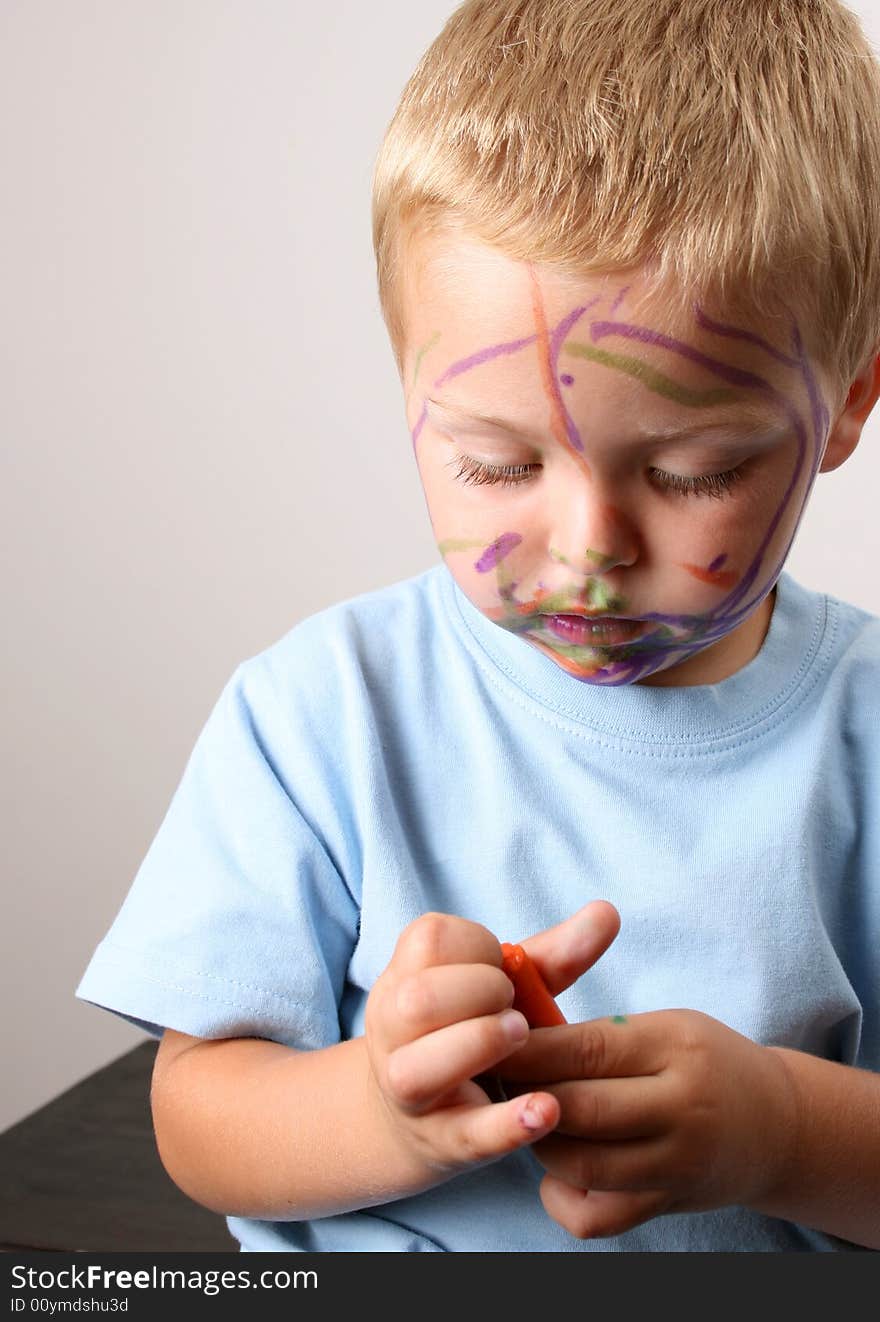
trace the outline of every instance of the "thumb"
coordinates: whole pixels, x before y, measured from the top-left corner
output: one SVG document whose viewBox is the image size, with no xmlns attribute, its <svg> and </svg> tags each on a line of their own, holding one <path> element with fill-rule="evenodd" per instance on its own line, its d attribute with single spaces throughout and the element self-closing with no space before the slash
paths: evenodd
<svg viewBox="0 0 880 1322">
<path fill-rule="evenodd" d="M 536 965 L 551 994 L 555 996 L 570 985 L 597 962 L 609 947 L 619 932 L 621 921 L 619 913 L 610 902 L 599 900 L 589 903 L 561 923 L 525 940 L 519 942 Z"/>
</svg>

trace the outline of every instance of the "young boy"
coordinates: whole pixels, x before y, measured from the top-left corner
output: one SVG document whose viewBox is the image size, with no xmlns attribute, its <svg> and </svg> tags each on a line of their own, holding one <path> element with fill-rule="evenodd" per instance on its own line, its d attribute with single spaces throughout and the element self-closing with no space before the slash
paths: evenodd
<svg viewBox="0 0 880 1322">
<path fill-rule="evenodd" d="M 169 1174 L 191 1198 L 225 1214 L 244 1250 L 809 1251 L 880 1247 L 880 623 L 865 611 L 799 585 L 782 569 L 817 475 L 846 461 L 880 392 L 880 79 L 856 20 L 834 0 L 466 0 L 418 65 L 385 138 L 374 180 L 374 230 L 382 306 L 405 390 L 407 421 L 442 562 L 418 577 L 321 611 L 235 671 L 200 736 L 166 819 L 76 994 L 160 1035 L 152 1098 L 158 1148 Z M 569 1022 L 533 1031 L 515 1009 L 499 942 L 523 940 Z"/>
</svg>

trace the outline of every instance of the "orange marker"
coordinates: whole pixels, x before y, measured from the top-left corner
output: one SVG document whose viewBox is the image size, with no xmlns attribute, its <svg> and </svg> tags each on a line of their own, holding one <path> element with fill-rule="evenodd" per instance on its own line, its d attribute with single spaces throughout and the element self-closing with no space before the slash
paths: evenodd
<svg viewBox="0 0 880 1322">
<path fill-rule="evenodd" d="M 513 1008 L 521 1012 L 532 1028 L 548 1027 L 566 1023 L 565 1019 L 548 990 L 536 966 L 522 946 L 505 942 L 501 944 L 503 958 L 502 969 L 514 984 L 514 997 Z"/>
</svg>

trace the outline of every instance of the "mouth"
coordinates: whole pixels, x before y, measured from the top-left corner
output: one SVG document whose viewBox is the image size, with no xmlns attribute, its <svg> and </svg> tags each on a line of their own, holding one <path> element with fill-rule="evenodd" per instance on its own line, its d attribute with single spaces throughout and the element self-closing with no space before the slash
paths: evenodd
<svg viewBox="0 0 880 1322">
<path fill-rule="evenodd" d="M 601 615 L 548 614 L 541 617 L 541 625 L 558 638 L 574 646 L 608 647 L 631 643 L 643 635 L 648 627 L 648 622 Z"/>
</svg>

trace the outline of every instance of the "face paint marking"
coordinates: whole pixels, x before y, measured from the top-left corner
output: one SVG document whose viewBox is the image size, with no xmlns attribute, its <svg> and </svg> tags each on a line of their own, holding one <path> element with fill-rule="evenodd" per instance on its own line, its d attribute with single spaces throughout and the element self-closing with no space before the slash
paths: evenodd
<svg viewBox="0 0 880 1322">
<path fill-rule="evenodd" d="M 537 342 L 538 336 L 534 335 L 502 343 L 477 352 L 455 362 L 431 384 L 431 390 L 437 390 L 454 378 L 501 355 L 515 353 Z M 585 305 L 575 309 L 556 327 L 551 338 L 551 356 L 554 364 L 564 340 L 571 328 L 589 308 L 600 300 L 600 295 Z M 569 441 L 575 450 L 582 451 L 583 447 L 575 428 L 563 406 Z M 412 434 L 414 448 L 419 434 L 427 418 L 427 410 L 423 400 L 423 408 Z"/>
<path fill-rule="evenodd" d="M 798 367 L 798 360 L 787 355 L 777 349 L 756 333 L 717 322 L 711 319 L 697 304 L 694 310 L 695 318 L 697 325 L 711 333 L 719 336 L 738 339 L 755 345 L 786 366 L 793 368 Z"/>
<path fill-rule="evenodd" d="M 798 437 L 798 454 L 789 486 L 752 563 L 743 577 L 738 590 L 717 608 L 719 613 L 726 612 L 726 625 L 721 634 L 728 632 L 740 621 L 730 614 L 732 607 L 739 604 L 748 593 L 758 575 L 765 552 L 787 507 L 792 494 L 802 474 L 807 445 L 806 429 L 800 416 L 789 400 L 760 376 L 723 363 L 665 334 L 625 323 L 595 322 L 590 325 L 591 337 L 596 339 L 615 334 L 664 348 L 700 365 L 729 382 L 756 389 L 778 403 Z M 793 331 L 796 346 L 801 354 L 800 366 L 811 399 L 817 452 L 821 453 L 822 440 L 814 425 L 830 415 L 820 401 L 813 377 L 806 362 L 799 333 L 795 325 Z M 777 564 L 775 575 L 770 581 L 774 583 L 788 554 L 795 532 Z M 743 607 L 741 617 L 745 618 L 763 598 L 765 592 Z M 813 477 L 819 465 L 814 462 Z"/>
<path fill-rule="evenodd" d="M 738 576 L 735 571 L 723 571 L 719 569 L 704 568 L 688 563 L 683 563 L 679 566 L 698 580 L 709 585 L 724 588 L 731 588 L 736 584 Z M 721 557 L 722 561 L 727 557 Z"/>
<path fill-rule="evenodd" d="M 620 355 L 575 342 L 568 342 L 563 351 L 573 356 L 586 359 L 625 373 L 637 379 L 651 391 L 688 407 L 699 408 L 738 402 L 741 397 L 737 392 L 724 388 L 710 388 L 698 391 L 682 386 L 641 359 L 626 355 Z"/>
<path fill-rule="evenodd" d="M 479 548 L 484 553 L 474 564 L 474 568 L 477 572 L 484 573 L 500 566 L 502 559 L 522 541 L 521 535 L 513 532 L 501 535 L 488 545 L 481 539 L 452 538 L 443 540 L 436 544 L 444 560 L 449 553 L 470 550 Z"/>
<path fill-rule="evenodd" d="M 794 343 L 798 356 L 798 363 L 810 401 L 814 434 L 817 441 L 812 472 L 814 478 L 821 462 L 825 439 L 830 423 L 830 413 L 819 392 L 815 376 L 810 368 L 798 327 L 794 324 L 792 330 Z"/>
<path fill-rule="evenodd" d="M 415 452 L 418 439 L 421 431 L 427 419 L 427 408 L 423 402 L 422 411 L 412 432 L 412 437 L 413 451 Z"/>
<path fill-rule="evenodd" d="M 764 390 L 770 389 L 767 382 L 752 372 L 721 362 L 675 338 L 648 328 L 620 322 L 592 322 L 590 328 L 591 338 L 595 341 L 609 336 L 618 336 L 671 351 L 698 365 L 705 367 L 731 384 Z"/>
<path fill-rule="evenodd" d="M 585 472 L 589 473 L 588 466 L 583 458 L 583 446 L 577 429 L 566 409 L 557 385 L 557 361 L 567 334 L 586 311 L 600 301 L 601 296 L 597 296 L 583 307 L 577 308 L 556 327 L 551 338 L 549 335 L 540 287 L 532 264 L 526 264 L 529 276 L 533 317 L 537 328 L 538 362 L 543 387 L 549 401 L 551 412 L 550 429 L 553 436 L 563 447 L 567 443 L 575 452 Z"/>
<path fill-rule="evenodd" d="M 573 385 L 575 379 L 570 373 L 565 373 L 559 378 L 564 385 L 569 386 Z"/>
<path fill-rule="evenodd" d="M 477 572 L 485 573 L 498 566 L 503 559 L 522 541 L 522 536 L 514 532 L 507 532 L 498 537 L 485 551 L 483 555 L 475 562 L 474 567 Z"/>
<path fill-rule="evenodd" d="M 606 571 L 615 563 L 614 558 L 586 547 L 584 557 L 593 561 L 595 570 L 600 573 Z M 578 567 L 560 552 L 554 548 L 550 547 L 548 552 L 551 558 L 558 562 L 563 563 L 577 571 Z"/>
<path fill-rule="evenodd" d="M 456 551 L 460 551 L 478 548 L 483 549 L 486 545 L 483 540 L 472 540 L 466 539 L 450 538 L 442 541 L 437 544 L 441 555 L 445 558 L 448 553 Z"/>
<path fill-rule="evenodd" d="M 609 556 L 590 548 L 585 548 L 584 557 L 593 561 L 595 570 L 600 573 L 609 570 L 614 563 L 614 557 Z"/>
<path fill-rule="evenodd" d="M 624 599 L 614 594 L 605 580 L 599 577 L 590 577 L 585 584 L 575 590 L 561 589 L 540 595 L 536 594 L 530 601 L 505 602 L 509 610 L 524 616 L 531 616 L 540 608 L 544 614 L 565 614 L 571 612 L 574 606 L 575 613 L 585 606 L 597 612 L 616 613 L 623 611 L 626 605 Z M 511 619 L 505 622 L 515 632 L 521 632 L 532 627 L 532 620 L 526 620 L 521 629 L 516 629 Z M 502 609 L 489 607 L 490 613 L 493 609 L 502 617 L 506 612 Z"/>
<path fill-rule="evenodd" d="M 434 347 L 441 337 L 441 332 L 438 330 L 434 335 L 422 348 L 418 353 L 414 366 L 411 382 L 411 390 L 416 385 L 421 362 L 423 357 L 430 349 Z"/>
<path fill-rule="evenodd" d="M 516 353 L 535 342 L 535 336 L 529 336 L 516 340 L 502 343 L 479 351 L 462 359 L 451 365 L 449 369 L 432 383 L 432 388 L 436 389 L 463 373 L 503 355 Z"/>
<path fill-rule="evenodd" d="M 714 608 L 699 614 L 647 614 L 635 617 L 658 627 L 629 645 L 612 648 L 551 648 L 537 638 L 528 639 L 574 677 L 615 685 L 633 683 L 660 668 L 658 662 L 677 664 L 734 630 L 771 591 L 789 551 L 797 525 L 771 574 L 750 600 L 746 600 L 762 570 L 764 557 L 803 471 L 809 441 L 805 422 L 791 398 L 757 375 L 719 361 L 677 340 L 648 328 L 606 321 L 590 325 L 592 341 L 613 334 L 665 349 L 702 366 L 730 384 L 758 391 L 778 408 L 799 443 L 790 482 L 755 555 L 735 590 Z M 623 613 L 626 603 L 613 595 L 601 578 L 582 580 L 552 594 L 542 590 L 531 603 L 516 601 L 514 576 L 497 552 L 499 542 L 516 534 L 502 534 L 477 563 L 494 560 L 500 607 L 483 607 L 483 612 L 502 626 L 519 634 L 536 627 L 535 613 L 549 613 L 548 604 L 565 614 L 565 602 L 583 603 L 592 598 L 595 610 Z M 563 406 L 557 383 L 556 360 L 567 332 L 597 299 L 565 316 L 550 338 L 542 305 L 535 311 L 540 334 L 483 350 L 453 364 L 433 385 L 437 385 L 501 353 L 512 353 L 536 342 L 543 348 L 542 377 L 546 389 L 548 367 L 551 398 L 558 404 L 571 448 L 583 451 L 577 431 Z M 830 416 L 806 357 L 797 326 L 792 322 L 793 345 L 799 357 L 791 360 L 751 332 L 713 322 L 706 328 L 714 333 L 744 340 L 750 339 L 785 365 L 797 367 L 810 401 L 814 446 L 811 478 L 818 471 Z M 672 398 L 688 404 L 687 393 L 696 405 L 742 399 L 738 391 L 689 391 L 638 359 L 578 345 L 565 345 L 566 349 L 636 376 L 649 388 L 667 383 L 686 394 Z M 685 564 L 686 571 L 714 575 L 718 586 L 732 571 L 721 570 L 727 555 L 715 558 L 708 569 Z M 424 408 L 413 435 L 414 443 L 427 414 Z M 442 549 L 465 549 L 452 540 L 440 544 Z M 505 555 L 514 547 L 508 542 Z"/>
<path fill-rule="evenodd" d="M 544 392 L 548 399 L 551 411 L 550 426 L 551 435 L 563 448 L 568 442 L 568 419 L 562 399 L 557 386 L 555 364 L 551 350 L 550 340 L 540 288 L 533 266 L 527 263 L 527 268 L 529 276 L 533 318 L 537 329 L 537 343 L 539 367 Z"/>
</svg>

